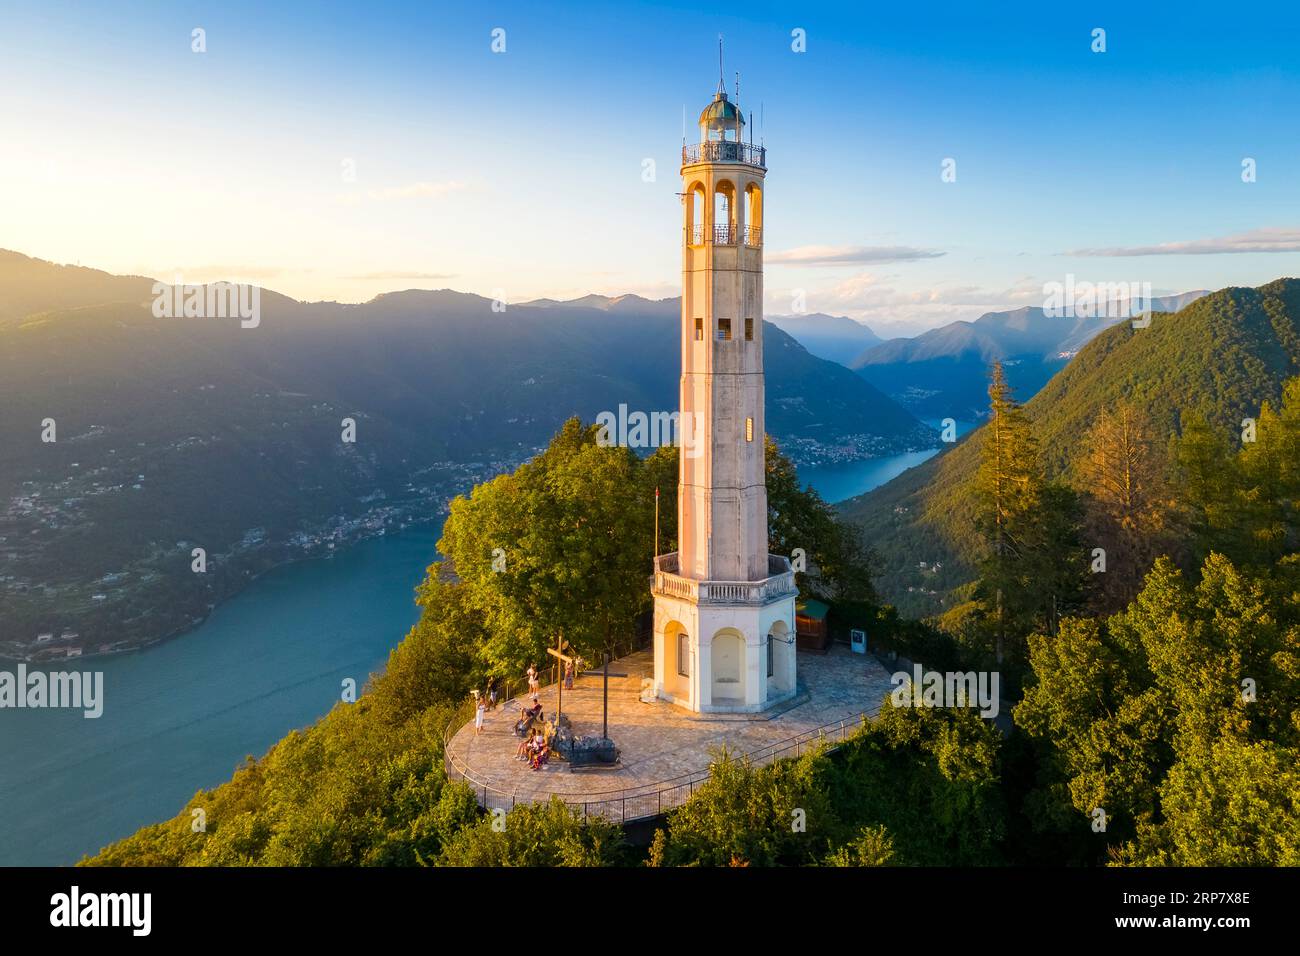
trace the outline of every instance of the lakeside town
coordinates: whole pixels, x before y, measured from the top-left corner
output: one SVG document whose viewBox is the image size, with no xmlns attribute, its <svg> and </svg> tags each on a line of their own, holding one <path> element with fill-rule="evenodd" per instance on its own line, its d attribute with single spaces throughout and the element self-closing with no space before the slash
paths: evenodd
<svg viewBox="0 0 1300 956">
<path fill-rule="evenodd" d="M 524 449 L 465 462 L 438 462 L 413 471 L 404 483 L 381 481 L 377 468 L 363 459 L 357 463 L 357 485 L 372 487 L 338 506 L 334 513 L 275 531 L 263 524 L 231 530 L 228 545 L 203 551 L 204 573 L 193 573 L 193 555 L 204 545 L 188 536 L 118 548 L 123 558 L 107 567 L 101 549 L 83 547 L 84 535 L 99 522 L 143 506 L 160 490 L 152 468 L 162 456 L 193 455 L 218 442 L 217 436 L 187 435 L 143 456 L 144 448 L 112 449 L 90 457 L 102 463 L 89 467 L 80 460 L 69 460 L 58 475 L 22 481 L 0 509 L 0 618 L 6 622 L 0 634 L 0 659 L 35 663 L 132 652 L 186 633 L 201 624 L 217 605 L 238 593 L 259 576 L 287 563 L 325 556 L 366 539 L 443 519 L 451 498 L 496 475 L 509 472 L 540 449 Z M 918 450 L 917 442 L 869 434 L 846 434 L 828 440 L 804 436 L 788 439 L 783 449 L 798 467 L 840 465 Z M 105 428 L 95 424 L 66 442 L 72 447 L 106 438 Z"/>
<path fill-rule="evenodd" d="M 43 486 L 36 482 L 24 482 L 20 493 L 11 497 L 0 514 L 0 604 L 16 609 L 24 602 L 59 607 L 45 622 L 0 634 L 0 659 L 36 663 L 132 652 L 178 636 L 200 625 L 219 602 L 229 599 L 262 574 L 289 563 L 328 556 L 367 539 L 426 525 L 436 532 L 452 498 L 483 481 L 517 467 L 526 455 L 496 460 L 439 463 L 420 470 L 401 488 L 391 492 L 378 488 L 356 499 L 353 512 L 332 515 L 277 537 L 263 527 L 248 528 L 228 549 L 204 554 L 207 569 L 203 575 L 176 571 L 177 566 L 190 567 L 195 543 L 184 539 L 89 581 L 59 584 L 39 583 L 18 572 L 21 557 L 32 560 L 34 530 L 57 531 L 74 525 L 86 496 L 141 489 L 141 482 L 105 484 L 101 468 Z M 153 611 L 165 605 L 180 612 L 169 620 Z M 144 613 L 122 614 L 139 606 L 151 609 Z M 19 616 L 8 612 L 1 617 L 10 622 Z"/>
</svg>

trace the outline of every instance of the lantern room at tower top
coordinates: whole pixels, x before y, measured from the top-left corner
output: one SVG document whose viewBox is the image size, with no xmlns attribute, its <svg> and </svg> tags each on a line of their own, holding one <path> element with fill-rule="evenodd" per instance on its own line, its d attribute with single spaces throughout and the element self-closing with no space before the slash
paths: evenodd
<svg viewBox="0 0 1300 956">
<path fill-rule="evenodd" d="M 765 147 L 744 142 L 744 129 L 747 124 L 742 112 L 736 104 L 730 101 L 725 91 L 720 90 L 709 105 L 702 111 L 699 121 L 700 141 L 695 144 L 684 145 L 682 151 L 682 167 L 703 163 L 738 163 L 761 169 L 766 169 Z"/>
<path fill-rule="evenodd" d="M 720 90 L 702 112 L 699 120 L 700 142 L 683 146 L 681 174 L 685 185 L 686 247 L 715 246 L 760 249 L 762 241 L 762 209 L 763 181 L 766 171 L 766 149 L 743 141 L 746 120 L 737 105 L 730 101 L 725 91 Z"/>
</svg>

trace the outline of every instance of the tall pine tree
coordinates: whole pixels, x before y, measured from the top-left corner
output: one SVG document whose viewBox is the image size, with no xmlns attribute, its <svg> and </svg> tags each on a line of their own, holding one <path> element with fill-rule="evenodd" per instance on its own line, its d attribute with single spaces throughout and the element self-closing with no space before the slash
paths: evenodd
<svg viewBox="0 0 1300 956">
<path fill-rule="evenodd" d="M 1038 467 L 1035 442 L 1021 405 L 1013 398 L 1000 362 L 993 364 L 989 389 L 990 417 L 983 430 L 982 459 L 976 478 L 976 493 L 980 511 L 979 530 L 985 541 L 985 556 L 980 565 L 981 576 L 976 594 L 991 618 L 995 657 L 999 666 L 1003 663 L 1011 635 L 1024 632 L 1034 602 L 1030 593 L 1029 571 L 1035 542 L 1034 513 L 1041 499 L 1042 483 Z"/>
<path fill-rule="evenodd" d="M 1109 612 L 1121 609 L 1140 590 L 1143 578 L 1158 555 L 1170 551 L 1165 516 L 1170 504 L 1167 483 L 1168 460 L 1165 444 L 1157 440 L 1151 421 L 1143 409 L 1124 399 L 1113 407 L 1104 407 L 1084 440 L 1085 456 L 1079 470 L 1087 505 L 1086 527 L 1089 547 L 1104 549 L 1105 571 L 1096 577 L 1099 609 Z"/>
</svg>

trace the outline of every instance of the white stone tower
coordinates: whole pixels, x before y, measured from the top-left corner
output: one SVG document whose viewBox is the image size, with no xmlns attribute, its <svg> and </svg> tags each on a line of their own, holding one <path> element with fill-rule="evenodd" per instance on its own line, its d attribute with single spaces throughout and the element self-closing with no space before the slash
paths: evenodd
<svg viewBox="0 0 1300 956">
<path fill-rule="evenodd" d="M 765 149 L 744 143 L 744 115 L 721 88 L 700 117 L 700 143 L 683 147 L 681 168 L 684 204 L 680 411 L 682 441 L 678 491 L 679 551 L 657 557 L 653 588 L 655 604 L 655 692 L 660 698 L 699 712 L 757 712 L 796 694 L 795 587 L 789 559 L 768 554 L 764 442 L 763 303 L 763 221 Z"/>
</svg>

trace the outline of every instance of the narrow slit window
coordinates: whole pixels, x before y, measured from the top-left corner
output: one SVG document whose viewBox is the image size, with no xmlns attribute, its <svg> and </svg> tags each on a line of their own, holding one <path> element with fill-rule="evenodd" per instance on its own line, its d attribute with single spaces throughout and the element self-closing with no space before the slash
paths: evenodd
<svg viewBox="0 0 1300 956">
<path fill-rule="evenodd" d="M 754 318 L 745 318 L 745 341 L 753 341 L 754 325 Z"/>
<path fill-rule="evenodd" d="M 773 678 L 775 673 L 775 668 L 773 638 L 770 633 L 767 637 L 766 657 L 767 659 L 767 678 Z"/>
<path fill-rule="evenodd" d="M 677 669 L 679 676 L 688 677 L 690 673 L 689 669 L 690 653 L 689 637 L 687 633 L 681 632 L 677 636 L 678 647 L 677 645 L 678 659 Z"/>
<path fill-rule="evenodd" d="M 753 441 L 754 425 L 754 421 L 752 417 L 747 417 L 745 423 L 745 439 L 748 443 Z"/>
<path fill-rule="evenodd" d="M 731 319 L 718 319 L 717 338 L 718 341 L 728 341 L 732 339 Z"/>
<path fill-rule="evenodd" d="M 700 341 L 704 340 L 704 335 L 703 318 L 695 318 L 695 340 Z"/>
</svg>

